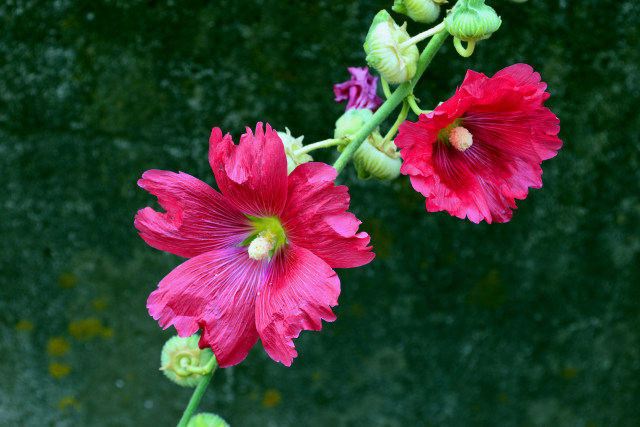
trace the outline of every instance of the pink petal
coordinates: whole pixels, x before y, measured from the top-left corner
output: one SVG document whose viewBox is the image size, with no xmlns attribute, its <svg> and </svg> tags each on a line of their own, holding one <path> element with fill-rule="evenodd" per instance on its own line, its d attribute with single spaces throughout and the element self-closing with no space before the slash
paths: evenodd
<svg viewBox="0 0 640 427">
<path fill-rule="evenodd" d="M 348 187 L 344 186 L 333 186 L 337 173 L 335 169 L 323 163 L 307 163 L 299 166 L 289 175 L 287 202 L 281 218 L 288 240 L 295 245 L 306 248 L 322 259 L 333 268 L 344 268 L 361 266 L 370 262 L 375 256 L 368 245 L 371 237 L 365 232 L 356 233 L 361 222 L 351 213 L 347 212 L 349 205 Z"/>
<path fill-rule="evenodd" d="M 180 336 L 187 337 L 202 329 L 200 348 L 211 347 L 221 368 L 234 365 L 244 360 L 248 352 L 257 343 L 258 335 L 255 325 L 255 299 L 259 288 L 265 277 L 266 261 L 257 261 L 248 257 L 246 246 L 211 251 L 188 260 L 176 268 L 160 282 L 158 289 L 151 294 L 146 305 L 150 314 L 165 329 L 173 325 Z"/>
<path fill-rule="evenodd" d="M 302 330 L 320 330 L 322 326 L 321 320 L 334 321 L 336 317 L 330 307 L 336 306 L 340 290 L 340 282 L 334 271 L 322 260 L 306 249 L 290 245 L 289 247 L 275 255 L 270 264 L 267 278 L 256 301 L 256 324 L 263 346 L 271 358 L 290 367 L 293 358 L 297 356 L 293 341 Z"/>
<path fill-rule="evenodd" d="M 159 204 L 168 212 L 158 212 L 149 207 L 140 210 L 136 216 L 134 224 L 143 239 L 152 247 L 188 258 L 196 256 L 211 250 L 236 246 L 248 237 L 252 231 L 250 222 L 245 216 L 227 202 L 224 197 L 203 182 L 187 174 L 156 170 L 149 170 L 143 174 L 142 179 L 138 180 L 138 185 L 158 197 Z"/>
<path fill-rule="evenodd" d="M 287 163 L 283 144 L 275 131 L 267 124 L 265 132 L 261 123 L 257 123 L 255 136 L 248 127 L 246 134 L 242 135 L 239 145 L 234 145 L 229 133 L 223 137 L 220 128 L 214 128 L 210 138 L 209 160 L 221 192 L 232 205 L 245 214 L 262 217 L 276 216 L 281 213 L 286 201 L 287 185 Z"/>
<path fill-rule="evenodd" d="M 539 188 L 542 184 L 540 162 L 556 155 L 562 143 L 557 136 L 559 129 L 557 117 L 541 104 L 548 95 L 544 91 L 547 85 L 540 82 L 540 76 L 524 63 L 499 71 L 491 80 L 482 74 L 469 71 L 463 83 L 454 96 L 440 105 L 430 114 L 420 116 L 418 123 L 405 122 L 400 128 L 400 133 L 395 142 L 400 147 L 404 162 L 400 171 L 411 176 L 412 185 L 426 197 L 427 211 L 445 210 L 453 215 L 473 221 L 505 222 L 511 219 L 516 199 L 525 199 L 530 187 Z M 473 145 L 463 153 L 437 140 L 439 131 L 452 123 L 457 118 L 473 135 Z"/>
<path fill-rule="evenodd" d="M 335 97 L 334 101 L 341 102 L 348 99 L 346 110 L 354 108 L 359 109 L 369 109 L 375 112 L 382 103 L 382 99 L 376 95 L 378 77 L 370 75 L 368 67 L 349 67 L 348 70 L 351 74 L 351 80 L 333 86 Z"/>
</svg>

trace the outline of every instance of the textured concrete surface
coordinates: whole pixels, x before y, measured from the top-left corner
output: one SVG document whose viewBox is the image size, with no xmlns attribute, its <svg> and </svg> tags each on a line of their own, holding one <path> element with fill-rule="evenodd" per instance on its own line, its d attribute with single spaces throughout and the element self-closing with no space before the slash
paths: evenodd
<svg viewBox="0 0 640 427">
<path fill-rule="evenodd" d="M 339 180 L 350 187 L 353 209 L 371 236 L 378 257 L 366 268 L 339 271 L 343 289 L 335 323 L 325 325 L 322 333 L 303 333 L 296 343 L 300 354 L 290 369 L 274 363 L 258 345 L 242 365 L 217 372 L 200 409 L 218 413 L 234 426 L 471 426 L 634 426 L 640 424 L 640 245 L 639 98 L 638 3 L 634 0 L 538 0 L 519 4 L 496 0 L 490 3 L 503 18 L 503 27 L 468 59 L 459 58 L 448 41 L 416 89 L 425 109 L 450 96 L 469 68 L 489 75 L 515 62 L 529 62 L 550 86 L 548 105 L 560 119 L 564 149 L 544 164 L 543 189 L 532 191 L 508 224 L 476 225 L 441 213 L 429 214 L 405 177 L 391 183 L 358 182 L 351 168 Z M 313 142 L 328 137 L 345 106 L 333 103 L 332 84 L 348 79 L 347 66 L 364 66 L 363 40 L 373 15 L 392 1 L 275 1 L 219 2 L 155 0 L 9 1 L 0 2 L 0 161 L 2 182 L 0 238 L 0 424 L 15 426 L 174 426 L 191 393 L 170 383 L 158 372 L 160 347 L 172 332 L 161 330 L 145 311 L 146 298 L 160 279 L 182 260 L 147 247 L 133 229 L 133 215 L 154 200 L 135 184 L 146 169 L 180 170 L 214 183 L 206 157 L 209 130 L 215 125 L 237 136 L 260 120 Z M 330 162 L 336 155 L 328 150 L 317 158 Z M 412 34 L 423 27 L 409 23 Z"/>
</svg>

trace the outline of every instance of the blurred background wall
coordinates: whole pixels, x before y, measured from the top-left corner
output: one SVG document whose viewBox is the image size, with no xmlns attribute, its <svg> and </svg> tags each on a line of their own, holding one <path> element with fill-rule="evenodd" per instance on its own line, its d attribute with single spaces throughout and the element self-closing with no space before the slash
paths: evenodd
<svg viewBox="0 0 640 427">
<path fill-rule="evenodd" d="M 634 426 L 640 424 L 640 312 L 639 31 L 640 6 L 636 0 L 536 0 L 520 4 L 498 0 L 488 2 L 503 18 L 502 28 L 466 59 L 457 56 L 448 39 L 415 91 L 425 109 L 451 96 L 468 68 L 489 75 L 515 62 L 529 62 L 549 85 L 547 106 L 560 118 L 564 145 L 557 157 L 543 163 L 543 189 L 531 191 L 508 224 L 478 225 L 439 213 L 428 214 L 405 176 L 391 183 L 359 182 L 350 166 L 338 181 L 349 186 L 353 210 L 371 235 L 377 258 L 367 267 L 339 272 L 342 283 L 338 320 L 317 333 L 303 333 L 295 343 L 300 355 L 289 369 L 270 360 L 259 344 L 241 365 L 217 372 L 200 408 L 218 413 L 234 426 L 471 426 Z M 135 183 L 147 169 L 180 170 L 215 184 L 207 159 L 208 137 L 214 125 L 237 138 L 260 120 L 312 142 L 329 137 L 345 105 L 333 103 L 332 85 L 349 79 L 346 66 L 365 66 L 362 43 L 375 12 L 392 6 L 392 1 L 296 1 L 58 0 L 52 1 L 6 0 L 0 3 L 0 338 L 0 426 L 174 426 L 192 393 L 165 380 L 158 370 L 160 348 L 174 332 L 161 330 L 145 310 L 146 297 L 181 259 L 149 248 L 136 234 L 132 221 L 137 210 L 156 202 Z M 327 149 L 316 158 L 330 163 L 337 155 Z M 409 22 L 410 34 L 425 28 Z"/>
</svg>

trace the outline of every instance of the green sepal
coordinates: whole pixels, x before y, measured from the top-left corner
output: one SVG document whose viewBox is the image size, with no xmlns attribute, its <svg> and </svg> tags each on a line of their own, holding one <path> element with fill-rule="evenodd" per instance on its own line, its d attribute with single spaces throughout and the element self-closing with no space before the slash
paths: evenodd
<svg viewBox="0 0 640 427">
<path fill-rule="evenodd" d="M 467 42 L 483 40 L 489 38 L 501 25 L 501 19 L 497 14 L 493 8 L 485 4 L 483 0 L 459 0 L 453 10 L 445 19 L 445 25 L 448 32 L 454 37 Z"/>
<path fill-rule="evenodd" d="M 379 23 L 386 22 L 391 19 L 395 23 L 395 22 L 391 16 L 387 11 L 383 9 L 378 12 L 375 16 L 366 36 L 364 45 L 363 46 L 366 53 L 368 54 L 370 50 L 369 46 L 369 42 L 370 36 L 373 30 Z"/>
</svg>

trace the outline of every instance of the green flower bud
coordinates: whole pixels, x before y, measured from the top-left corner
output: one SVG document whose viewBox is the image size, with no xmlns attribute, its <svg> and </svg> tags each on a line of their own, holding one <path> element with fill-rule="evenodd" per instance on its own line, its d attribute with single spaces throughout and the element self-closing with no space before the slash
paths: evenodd
<svg viewBox="0 0 640 427">
<path fill-rule="evenodd" d="M 381 10 L 375 17 L 367 35 L 364 47 L 368 64 L 379 72 L 385 80 L 393 84 L 399 84 L 409 81 L 416 73 L 419 51 L 415 45 L 400 47 L 402 43 L 410 39 L 409 35 L 406 30 L 406 23 L 399 27 L 385 10 Z"/>
<path fill-rule="evenodd" d="M 355 135 L 366 122 L 373 116 L 373 112 L 368 109 L 357 109 L 353 108 L 346 111 L 335 123 L 334 138 L 337 139 Z"/>
<path fill-rule="evenodd" d="M 378 131 L 375 131 L 359 146 L 354 155 L 353 159 L 353 163 L 359 178 L 364 180 L 372 177 L 381 180 L 387 180 L 396 178 L 400 173 L 400 169 L 402 162 L 394 144 L 390 141 L 384 142 L 383 138 Z"/>
<path fill-rule="evenodd" d="M 437 19 L 440 13 L 440 4 L 446 3 L 446 0 L 395 0 L 392 10 L 399 13 L 407 15 L 416 22 L 425 23 L 432 23 Z"/>
<path fill-rule="evenodd" d="M 469 42 L 473 42 L 489 38 L 501 26 L 501 19 L 497 14 L 494 9 L 489 6 L 485 5 L 484 0 L 459 0 L 452 12 L 445 19 L 445 25 L 448 32 L 455 38 Z"/>
<path fill-rule="evenodd" d="M 216 414 L 208 413 L 201 413 L 192 417 L 186 427 L 229 427 L 228 423 Z"/>
<path fill-rule="evenodd" d="M 190 337 L 186 338 L 175 336 L 169 339 L 163 347 L 161 355 L 161 369 L 166 377 L 177 384 L 187 387 L 192 387 L 197 385 L 204 372 L 203 368 L 215 357 L 211 349 L 200 349 L 198 345 L 199 335 L 195 334 Z"/>
<path fill-rule="evenodd" d="M 303 147 L 302 143 L 304 136 L 301 136 L 297 138 L 293 138 L 288 128 L 285 127 L 287 133 L 281 132 L 277 132 L 278 135 L 283 143 L 287 160 L 287 171 L 289 175 L 298 165 L 313 161 L 313 158 L 308 154 L 296 154 L 296 151 Z"/>
</svg>

